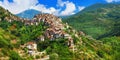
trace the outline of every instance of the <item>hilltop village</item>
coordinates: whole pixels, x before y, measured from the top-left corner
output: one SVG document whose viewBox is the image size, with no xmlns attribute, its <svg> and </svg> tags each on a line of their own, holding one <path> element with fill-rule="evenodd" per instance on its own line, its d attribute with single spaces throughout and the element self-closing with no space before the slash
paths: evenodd
<svg viewBox="0 0 120 60">
<path fill-rule="evenodd" d="M 78 37 L 78 35 L 84 35 L 82 36 L 86 35 L 81 31 L 79 33 L 70 27 L 67 23 L 65 24 L 62 23 L 61 18 L 55 16 L 51 14 L 39 14 L 35 16 L 34 17 L 32 20 L 28 19 L 15 17 L 11 15 L 10 15 L 9 19 L 8 17 L 5 17 L 5 21 L 6 20 L 9 22 L 11 22 L 15 20 L 16 21 L 20 21 L 24 23 L 26 25 L 36 25 L 36 26 L 40 23 L 42 22 L 44 25 L 44 26 L 48 26 L 48 27 L 45 32 L 43 36 L 37 37 L 42 41 L 46 40 L 44 39 L 47 38 L 51 40 L 51 41 L 56 39 L 59 38 L 64 38 L 68 39 L 69 43 L 68 42 L 69 46 L 72 46 L 73 44 L 73 39 L 71 35 L 68 33 L 64 31 L 67 29 L 71 29 L 70 32 L 72 32 L 76 33 L 75 36 Z"/>
<path fill-rule="evenodd" d="M 16 21 L 20 21 L 24 23 L 26 25 L 36 25 L 36 26 L 41 22 L 43 22 L 45 26 L 49 26 L 48 27 L 45 32 L 43 36 L 37 37 L 40 39 L 38 40 L 44 41 L 46 37 L 47 38 L 51 40 L 51 41 L 56 39 L 59 38 L 64 38 L 68 39 L 68 43 L 69 41 L 68 45 L 71 46 L 75 45 L 73 43 L 73 37 L 72 39 L 71 35 L 69 35 L 66 31 L 65 33 L 65 29 L 71 28 L 70 27 L 67 23 L 65 24 L 62 23 L 61 18 L 55 16 L 51 14 L 39 14 L 35 16 L 32 20 L 20 18 L 15 17 L 11 15 L 10 15 L 9 19 L 8 17 L 5 17 L 5 21 L 6 20 L 11 23 L 11 22 L 15 20 Z M 74 29 L 73 31 L 75 32 Z"/>
<path fill-rule="evenodd" d="M 79 35 L 86 35 L 82 32 L 79 32 L 79 33 L 70 27 L 67 23 L 65 24 L 62 23 L 61 18 L 55 16 L 51 14 L 39 14 L 35 16 L 34 17 L 32 20 L 23 18 L 20 18 L 16 16 L 10 15 L 4 18 L 6 19 L 3 20 L 9 21 L 7 22 L 12 23 L 14 21 L 19 21 L 23 23 L 24 23 L 25 26 L 33 25 L 37 26 L 41 23 L 43 23 L 44 26 L 47 26 L 47 28 L 43 34 L 43 35 L 38 36 L 37 40 L 38 39 L 40 41 L 45 41 L 46 39 L 50 39 L 48 40 L 53 41 L 59 38 L 67 39 L 67 43 L 66 44 L 70 49 L 70 50 L 74 52 L 76 49 L 74 43 L 74 39 L 70 33 L 71 33 L 71 32 L 75 34 L 75 37 L 79 38 Z M 27 53 L 30 55 L 34 56 L 34 58 L 39 55 L 41 56 L 47 53 L 44 51 L 41 52 L 37 51 L 37 42 L 35 41 L 31 41 L 23 45 L 21 45 L 21 48 L 24 48 L 22 49 L 26 48 L 28 49 Z M 22 51 L 19 51 L 19 52 L 21 56 L 24 56 L 24 51 L 20 50 Z M 46 57 L 42 59 L 49 59 L 49 55 L 45 55 L 47 56 Z M 82 41 L 80 37 L 81 42 L 80 40 L 80 42 L 82 45 Z M 16 42 L 15 39 L 14 42 Z"/>
</svg>

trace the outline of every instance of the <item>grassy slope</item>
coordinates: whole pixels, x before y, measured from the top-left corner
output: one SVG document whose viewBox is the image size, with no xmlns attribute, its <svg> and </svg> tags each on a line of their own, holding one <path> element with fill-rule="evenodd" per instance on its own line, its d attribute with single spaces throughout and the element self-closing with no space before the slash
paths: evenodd
<svg viewBox="0 0 120 60">
<path fill-rule="evenodd" d="M 103 43 L 108 45 L 112 47 L 113 51 L 112 49 L 111 53 L 113 57 L 111 57 L 115 60 L 120 60 L 120 58 L 117 56 L 120 56 L 120 47 L 119 49 L 120 43 L 120 35 L 119 37 L 113 36 L 115 37 L 109 37 L 103 38 L 100 40 L 104 42 Z"/>
<path fill-rule="evenodd" d="M 116 21 L 119 21 L 119 19 L 120 15 L 119 17 L 120 11 L 119 13 L 120 9 L 119 7 L 120 7 L 119 3 L 118 5 L 114 4 L 107 5 L 106 7 L 102 7 L 94 9 L 95 10 L 91 10 L 90 7 L 92 8 L 95 7 L 96 4 L 96 7 L 98 7 L 102 5 L 102 6 L 105 4 L 101 5 L 103 4 L 100 5 L 100 4 L 97 5 L 96 3 L 95 5 L 89 7 L 84 10 L 86 11 L 83 10 L 81 14 L 81 12 L 73 16 L 68 17 L 70 18 L 66 18 L 62 21 L 64 22 L 68 22 L 67 23 L 75 28 L 75 29 L 84 31 L 85 33 L 94 37 L 95 38 L 96 38 L 101 35 L 105 33 L 110 31 L 111 30 L 113 26 Z M 89 9 L 88 11 L 86 10 Z"/>
<path fill-rule="evenodd" d="M 1 42 L 0 43 L 1 49 L 2 47 L 6 46 L 6 47 L 11 44 L 10 42 L 11 40 L 16 39 L 18 40 L 18 38 L 15 36 L 4 30 L 2 28 L 0 28 L 0 40 Z M 4 44 L 2 45 L 2 44 Z M 5 45 L 3 46 L 3 45 Z"/>
</svg>

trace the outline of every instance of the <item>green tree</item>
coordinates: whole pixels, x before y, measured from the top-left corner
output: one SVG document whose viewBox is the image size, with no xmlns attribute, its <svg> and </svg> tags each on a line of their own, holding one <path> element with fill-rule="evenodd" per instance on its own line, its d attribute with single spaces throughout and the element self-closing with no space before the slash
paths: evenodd
<svg viewBox="0 0 120 60">
<path fill-rule="evenodd" d="M 22 59 L 19 55 L 19 54 L 14 51 L 11 51 L 10 54 L 10 59 L 8 60 L 22 60 Z"/>
</svg>

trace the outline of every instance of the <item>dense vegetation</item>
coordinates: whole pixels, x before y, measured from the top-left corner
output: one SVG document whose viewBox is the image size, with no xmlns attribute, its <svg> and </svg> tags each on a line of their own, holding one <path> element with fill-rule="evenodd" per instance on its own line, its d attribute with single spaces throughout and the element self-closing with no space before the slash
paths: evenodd
<svg viewBox="0 0 120 60">
<path fill-rule="evenodd" d="M 86 8 L 81 12 L 78 13 L 74 15 L 69 17 L 70 18 L 66 18 L 62 21 L 65 22 L 66 22 L 73 27 L 79 31 L 79 30 L 83 31 L 87 34 L 93 36 L 95 38 L 99 37 L 99 36 L 104 34 L 108 32 L 112 29 L 116 22 L 120 21 L 120 5 L 118 4 L 96 4 L 91 6 L 87 8 Z"/>
<path fill-rule="evenodd" d="M 0 10 L 2 11 L 0 17 L 2 19 L 0 22 L 0 57 L 9 57 L 10 60 L 33 60 L 33 58 L 32 56 L 28 57 L 27 53 L 26 55 L 26 59 L 20 56 L 20 54 L 15 51 L 17 49 L 22 50 L 20 47 L 20 45 L 22 45 L 30 41 L 36 41 L 38 46 L 37 47 L 38 51 L 46 51 L 48 56 L 49 54 L 50 56 L 50 60 L 119 60 L 120 52 L 119 54 L 120 47 L 119 49 L 120 43 L 120 30 L 119 13 L 119 8 L 115 8 L 118 7 L 119 7 L 119 5 L 117 6 L 111 5 L 111 7 L 115 6 L 114 7 L 113 9 L 104 7 L 96 9 L 91 11 L 87 11 L 82 13 L 79 13 L 72 17 L 65 19 L 64 22 L 68 22 L 68 23 L 79 31 L 80 30 L 84 31 L 88 34 L 93 36 L 97 38 L 99 36 L 100 36 L 99 39 L 101 40 L 96 40 L 90 36 L 82 35 L 75 37 L 76 32 L 71 32 L 72 28 L 74 30 L 72 27 L 64 30 L 68 33 L 71 34 L 74 40 L 75 48 L 76 50 L 74 51 L 70 49 L 67 45 L 67 39 L 63 38 L 59 38 L 55 40 L 51 41 L 50 40 L 46 38 L 45 41 L 38 41 L 37 37 L 42 36 L 45 31 L 47 27 L 41 22 L 38 26 L 34 25 L 26 25 L 23 23 L 19 21 L 14 21 L 10 23 L 4 19 L 5 17 L 10 15 L 10 13 L 5 14 L 5 12 L 9 12 L 1 8 Z M 18 40 L 17 41 L 16 43 L 11 42 L 14 40 Z M 38 55 L 37 58 L 39 57 Z M 25 50 L 24 48 L 23 50 Z"/>
<path fill-rule="evenodd" d="M 96 38 L 102 42 L 103 42 L 104 46 L 106 46 L 106 48 L 104 47 L 103 49 L 107 49 L 107 51 L 105 51 L 109 54 L 108 55 L 103 51 L 105 50 L 101 50 L 97 52 L 100 57 L 104 57 L 105 59 L 107 56 L 107 60 L 119 60 L 118 56 L 120 56 L 119 48 L 120 44 L 119 41 L 120 43 L 120 7 L 119 9 L 120 5 L 118 4 L 96 4 L 91 6 L 87 8 L 86 8 L 82 11 L 81 12 L 69 17 L 64 19 L 63 22 L 66 22 L 73 27 L 79 31 L 80 31 L 80 30 L 85 32 L 87 34 L 94 37 L 95 38 Z"/>
<path fill-rule="evenodd" d="M 48 39 L 44 40 L 46 41 L 40 42 L 42 41 L 37 41 L 37 36 L 39 36 L 45 31 L 46 27 L 42 25 L 42 23 L 39 24 L 39 26 L 30 25 L 29 27 L 29 25 L 27 26 L 20 22 L 16 21 L 15 21 L 11 23 L 10 23 L 6 21 L 2 21 L 1 23 L 0 21 L 0 37 L 1 35 L 0 39 L 0 43 L 1 41 L 0 45 L 2 49 L 1 54 L 1 56 L 10 56 L 10 59 L 13 60 L 17 60 L 15 59 L 19 60 L 23 59 L 23 58 L 19 56 L 20 55 L 13 50 L 15 47 L 16 49 L 20 47 L 20 45 L 30 41 L 36 40 L 38 45 L 38 51 L 42 51 L 46 50 L 48 55 L 50 55 L 50 59 L 53 60 L 58 59 L 62 60 L 67 59 L 71 60 L 84 59 L 113 59 L 113 57 L 117 59 L 117 58 L 119 54 L 117 52 L 120 52 L 118 51 L 116 52 L 115 56 L 113 56 L 114 50 L 115 49 L 111 49 L 113 48 L 108 44 L 107 43 L 105 39 L 102 40 L 106 42 L 104 44 L 100 41 L 95 40 L 91 37 L 87 36 L 78 36 L 82 38 L 83 43 L 81 44 L 79 43 L 79 39 L 77 38 L 73 38 L 77 41 L 73 43 L 77 44 L 76 45 L 76 49 L 78 49 L 78 50 L 74 52 L 70 50 L 69 49 L 67 45 L 66 44 L 67 39 L 66 41 L 66 39 L 62 39 L 62 38 L 52 41 L 51 41 Z M 9 41 L 13 41 L 11 40 L 15 39 L 18 40 L 17 44 L 14 44 Z M 32 57 L 29 57 L 29 59 L 32 59 Z M 72 31 L 71 33 L 73 34 Z M 6 50 L 7 48 L 7 52 Z M 81 53 L 78 53 L 79 52 Z"/>
<path fill-rule="evenodd" d="M 112 47 L 111 49 L 113 49 L 111 52 L 111 53 L 113 57 L 112 56 L 113 60 L 120 60 L 120 58 L 117 56 L 120 56 L 120 46 L 119 48 L 120 44 L 120 37 L 114 37 L 116 36 L 112 37 L 107 37 L 100 40 L 104 42 L 103 43 L 108 45 Z"/>
<path fill-rule="evenodd" d="M 97 39 L 100 39 L 106 37 L 116 36 L 120 36 L 120 21 L 118 22 L 116 22 L 113 27 L 110 31 L 98 37 Z"/>
</svg>

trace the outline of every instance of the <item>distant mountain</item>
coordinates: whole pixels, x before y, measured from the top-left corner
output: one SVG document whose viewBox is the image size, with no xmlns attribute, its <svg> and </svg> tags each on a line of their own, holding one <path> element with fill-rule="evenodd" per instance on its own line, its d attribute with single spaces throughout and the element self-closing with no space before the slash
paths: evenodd
<svg viewBox="0 0 120 60">
<path fill-rule="evenodd" d="M 29 9 L 29 10 L 24 11 L 21 13 L 20 13 L 16 15 L 22 18 L 26 18 L 31 19 L 36 15 L 41 13 L 41 12 L 33 9 Z"/>
<path fill-rule="evenodd" d="M 96 4 L 91 6 L 90 6 L 86 8 L 81 12 L 78 13 L 74 15 L 64 19 L 63 21 L 66 23 L 66 22 L 73 27 L 78 30 L 81 30 L 85 32 L 86 34 L 91 35 L 95 38 L 97 38 L 99 36 L 104 34 L 108 32 L 112 29 L 113 29 L 115 23 L 119 21 L 120 21 L 120 4 Z"/>
<path fill-rule="evenodd" d="M 94 4 L 85 8 L 85 9 L 78 13 L 88 12 L 86 11 L 92 11 L 103 8 L 111 8 L 115 6 L 118 6 L 120 4 L 112 4 L 114 3 L 107 4 L 98 3 Z"/>
</svg>

